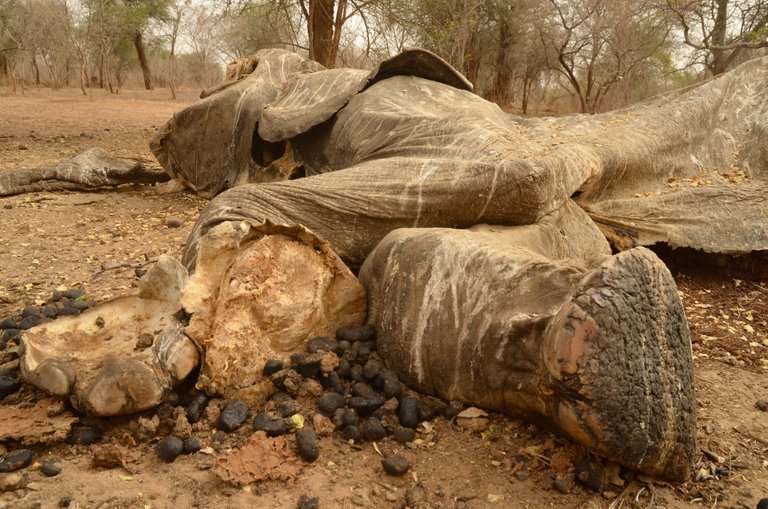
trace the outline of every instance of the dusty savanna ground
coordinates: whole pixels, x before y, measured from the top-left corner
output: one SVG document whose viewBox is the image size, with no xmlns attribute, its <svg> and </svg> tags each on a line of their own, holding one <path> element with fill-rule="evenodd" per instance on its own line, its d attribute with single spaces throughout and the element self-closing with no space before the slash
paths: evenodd
<svg viewBox="0 0 768 509">
<path fill-rule="evenodd" d="M 553 487 L 553 481 L 572 474 L 573 462 L 586 456 L 579 448 L 521 421 L 493 414 L 484 434 L 458 430 L 439 417 L 432 432 L 411 449 L 386 440 L 376 445 L 381 452 L 404 454 L 413 468 L 405 477 L 390 477 L 383 472 L 379 453 L 371 443 L 351 446 L 338 437 L 322 438 L 320 458 L 290 481 L 267 481 L 237 488 L 222 482 L 210 468 L 216 453 L 181 456 L 172 465 L 159 461 L 152 448 L 159 437 L 147 437 L 146 427 L 137 426 L 138 417 L 84 422 L 104 430 L 103 442 L 92 446 L 52 443 L 32 446 L 38 463 L 53 457 L 62 458 L 63 471 L 56 477 L 46 478 L 34 465 L 24 470 L 26 487 L 0 495 L 0 507 L 56 507 L 63 497 L 71 497 L 71 507 L 295 507 L 301 494 L 320 497 L 320 507 L 404 507 L 407 489 L 420 483 L 427 497 L 420 507 L 583 507 L 587 508 L 650 507 L 754 508 L 760 499 L 768 496 L 768 413 L 755 409 L 755 401 L 768 398 L 768 288 L 764 282 L 739 279 L 698 268 L 675 271 L 690 322 L 694 345 L 699 445 L 723 459 L 729 476 L 670 485 L 622 471 L 623 486 L 614 485 L 597 494 L 577 484 L 564 483 L 564 494 Z M 178 257 L 187 235 L 204 201 L 190 193 L 160 193 L 158 187 L 127 186 L 96 193 L 36 193 L 0 199 L 0 318 L 18 313 L 23 307 L 47 299 L 55 289 L 82 287 L 96 302 L 136 292 L 134 268 L 165 252 Z M 115 96 L 96 90 L 87 98 L 75 90 L 32 89 L 25 96 L 7 94 L 0 87 L 0 171 L 51 164 L 87 148 L 99 145 L 118 157 L 151 157 L 146 143 L 157 127 L 195 98 L 196 92 L 184 93 L 179 100 L 171 101 L 168 91 L 124 91 Z M 27 412 L 36 401 L 44 409 L 50 402 L 27 386 L 1 403 Z M 101 468 L 93 465 L 93 456 L 103 447 L 118 447 L 126 468 Z M 245 425 L 218 449 L 241 445 L 250 433 Z M 701 454 L 698 474 L 711 474 L 713 460 Z M 204 429 L 197 433 L 204 446 L 211 445 L 211 431 Z M 165 224 L 169 217 L 180 219 L 181 227 L 172 229 Z M 20 446 L 11 440 L 2 445 L 10 450 Z"/>
</svg>

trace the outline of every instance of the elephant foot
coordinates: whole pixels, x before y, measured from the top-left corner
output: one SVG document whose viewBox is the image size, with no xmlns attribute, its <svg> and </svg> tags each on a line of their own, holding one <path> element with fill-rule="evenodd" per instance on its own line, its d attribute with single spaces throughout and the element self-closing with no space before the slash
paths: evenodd
<svg viewBox="0 0 768 509">
<path fill-rule="evenodd" d="M 690 476 L 696 447 L 696 426 L 690 338 L 683 307 L 673 279 L 664 265 L 650 250 L 637 248 L 613 256 L 582 279 L 571 298 L 552 319 L 545 332 L 543 348 L 546 369 L 540 389 L 545 400 L 547 417 L 572 438 L 592 450 L 626 466 L 674 480 L 684 480 Z"/>
<path fill-rule="evenodd" d="M 201 357 L 196 346 L 183 332 L 183 325 L 172 316 L 178 309 L 178 304 L 135 297 L 124 297 L 101 304 L 75 317 L 61 318 L 31 329 L 22 337 L 21 374 L 25 380 L 52 395 L 69 399 L 76 409 L 89 415 L 108 416 L 127 414 L 147 409 L 159 404 L 167 391 L 179 383 L 197 368 Z"/>
</svg>

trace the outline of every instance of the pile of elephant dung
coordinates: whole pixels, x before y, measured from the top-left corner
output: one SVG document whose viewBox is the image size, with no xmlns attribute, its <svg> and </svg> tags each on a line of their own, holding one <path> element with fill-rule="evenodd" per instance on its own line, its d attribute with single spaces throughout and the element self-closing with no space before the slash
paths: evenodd
<svg viewBox="0 0 768 509">
<path fill-rule="evenodd" d="M 174 416 L 171 434 L 162 439 L 156 450 L 162 461 L 171 462 L 179 455 L 200 449 L 189 445 L 190 434 L 212 424 L 217 430 L 213 435 L 214 444 L 228 442 L 226 434 L 248 428 L 246 422 L 251 416 L 251 427 L 260 440 L 295 434 L 291 442 L 303 459 L 311 463 L 318 458 L 317 436 L 329 436 L 336 430 L 347 443 L 378 442 L 390 436 L 400 444 L 434 443 L 435 438 L 429 421 L 441 415 L 479 431 L 488 423 L 487 414 L 476 409 L 463 417 L 460 405 L 413 393 L 406 388 L 393 373 L 383 368 L 377 353 L 374 329 L 369 326 L 341 327 L 334 337 L 317 337 L 309 341 L 304 352 L 292 354 L 289 359 L 272 359 L 265 364 L 263 372 L 275 387 L 262 409 L 249 408 L 243 400 L 211 400 L 201 391 L 179 399 L 187 403 L 184 419 L 178 411 L 161 410 L 157 413 Z M 222 478 L 241 484 L 260 479 L 270 473 L 255 474 L 252 479 L 240 472 L 231 472 L 231 463 L 224 459 Z M 409 466 L 402 460 L 384 458 L 383 463 L 386 472 L 401 476 Z M 417 429 L 424 438 L 417 438 Z M 240 451 L 249 446 L 242 443 Z M 250 444 L 256 435 L 248 437 Z"/>
</svg>

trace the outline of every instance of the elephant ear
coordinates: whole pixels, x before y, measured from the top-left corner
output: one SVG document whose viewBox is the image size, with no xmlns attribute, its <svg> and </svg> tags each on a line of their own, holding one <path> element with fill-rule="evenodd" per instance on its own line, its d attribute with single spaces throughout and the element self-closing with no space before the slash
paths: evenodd
<svg viewBox="0 0 768 509">
<path fill-rule="evenodd" d="M 329 119 L 349 102 L 352 97 L 377 82 L 395 76 L 414 76 L 442 83 L 462 90 L 473 91 L 473 85 L 439 56 L 422 49 L 409 49 L 393 57 L 383 61 L 370 72 L 352 69 L 335 69 L 297 75 L 288 81 L 272 104 L 265 108 L 259 121 L 258 134 L 265 142 L 274 143 L 284 141 L 306 132 Z"/>
<path fill-rule="evenodd" d="M 284 84 L 296 74 L 311 73 L 324 69 L 321 65 L 285 50 L 267 49 L 260 50 L 247 59 L 248 69 L 241 69 L 232 75 L 233 79 L 202 94 L 204 98 L 174 115 L 157 133 L 150 142 L 150 149 L 168 174 L 203 197 L 210 198 L 231 187 L 250 180 L 260 181 L 283 180 L 280 176 L 268 175 L 264 168 L 270 157 L 263 157 L 262 152 L 279 152 L 282 147 L 262 146 L 255 131 L 261 111 L 277 97 Z M 252 154 L 255 144 L 258 154 Z"/>
</svg>

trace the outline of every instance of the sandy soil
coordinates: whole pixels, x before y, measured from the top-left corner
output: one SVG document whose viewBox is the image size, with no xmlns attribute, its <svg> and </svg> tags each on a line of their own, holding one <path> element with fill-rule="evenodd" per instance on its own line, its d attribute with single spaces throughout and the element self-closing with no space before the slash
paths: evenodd
<svg viewBox="0 0 768 509">
<path fill-rule="evenodd" d="M 158 459 L 152 447 L 168 430 L 152 425 L 152 413 L 120 419 L 83 419 L 82 423 L 102 429 L 105 437 L 95 446 L 72 445 L 58 440 L 31 446 L 37 463 L 23 470 L 23 487 L 0 494 L 0 507 L 56 507 L 64 500 L 71 500 L 70 507 L 295 507 L 301 494 L 320 498 L 320 507 L 404 507 L 408 501 L 419 507 L 520 507 L 649 508 L 708 507 L 754 508 L 762 497 L 768 497 L 768 413 L 755 409 L 757 399 L 768 399 L 768 288 L 763 281 L 737 279 L 703 269 L 674 269 L 686 307 L 693 337 L 698 411 L 698 438 L 701 448 L 723 459 L 719 472 L 729 475 L 672 485 L 622 471 L 623 485 L 611 485 L 597 493 L 577 483 L 560 483 L 563 493 L 552 484 L 573 474 L 573 463 L 589 456 L 567 441 L 518 420 L 494 414 L 483 434 L 461 430 L 439 417 L 411 448 L 387 439 L 377 444 L 350 445 L 337 435 L 322 438 L 320 458 L 288 481 L 265 481 L 237 488 L 222 481 L 211 468 L 220 452 L 244 443 L 250 434 L 249 425 L 216 444 L 210 426 L 200 425 L 195 433 L 206 450 L 166 464 Z M 126 186 L 98 193 L 36 193 L 0 199 L 0 319 L 48 299 L 54 290 L 81 286 L 96 302 L 136 292 L 135 270 L 163 252 L 178 256 L 204 200 L 187 193 L 162 193 L 160 187 Z M 47 165 L 96 145 L 119 157 L 150 157 L 146 142 L 158 126 L 196 97 L 191 90 L 172 102 L 167 91 L 125 91 L 116 96 L 99 91 L 85 98 L 76 90 L 32 90 L 25 96 L 4 95 L 0 88 L 0 171 Z M 29 415 L 52 404 L 41 394 L 28 387 L 0 402 L 0 411 L 18 409 Z M 391 477 L 382 470 L 380 453 L 402 453 L 411 463 L 411 471 L 403 477 Z M 61 459 L 62 472 L 56 477 L 44 477 L 38 465 L 53 457 Z M 700 477 L 711 473 L 714 461 L 702 453 L 696 470 Z M 117 459 L 105 468 L 93 462 L 112 448 Z M 21 444 L 7 439 L 0 447 L 13 451 Z M 179 228 L 167 227 L 169 217 L 181 221 Z M 421 486 L 426 500 L 419 502 L 415 486 Z"/>
</svg>

